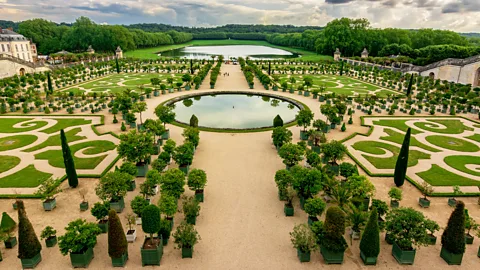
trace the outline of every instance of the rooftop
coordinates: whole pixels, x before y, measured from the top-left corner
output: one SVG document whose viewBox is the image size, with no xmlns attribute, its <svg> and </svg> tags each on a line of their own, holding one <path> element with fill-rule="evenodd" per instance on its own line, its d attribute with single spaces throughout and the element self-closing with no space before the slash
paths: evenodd
<svg viewBox="0 0 480 270">
<path fill-rule="evenodd" d="M 28 40 L 28 39 L 24 37 L 24 36 L 13 31 L 9 29 L 1 29 L 0 27 L 0 41 L 24 41 Z"/>
</svg>

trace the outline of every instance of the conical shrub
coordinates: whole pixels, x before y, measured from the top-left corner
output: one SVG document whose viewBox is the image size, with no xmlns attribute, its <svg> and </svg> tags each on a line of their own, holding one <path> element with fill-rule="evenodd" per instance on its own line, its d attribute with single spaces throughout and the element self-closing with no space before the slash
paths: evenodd
<svg viewBox="0 0 480 270">
<path fill-rule="evenodd" d="M 360 249 L 366 257 L 378 257 L 380 250 L 380 241 L 378 221 L 378 213 L 375 207 L 371 212 L 371 213 L 360 243 Z"/>
<path fill-rule="evenodd" d="M 451 253 L 456 254 L 461 254 L 465 252 L 465 206 L 462 201 L 458 201 L 455 209 L 452 213 L 448 221 L 447 226 L 442 235 L 441 242 L 443 247 Z"/>
<path fill-rule="evenodd" d="M 125 234 L 124 235 L 123 227 L 119 218 L 115 210 L 110 210 L 109 212 L 108 245 L 108 252 L 110 257 L 115 258 L 121 258 L 124 254 L 128 252 L 128 245 Z"/>
<path fill-rule="evenodd" d="M 10 232 L 15 228 L 16 224 L 16 222 L 5 212 L 3 212 L 2 215 L 2 219 L 0 223 L 0 231 L 6 232 Z"/>
<path fill-rule="evenodd" d="M 18 208 L 18 218 L 19 222 L 18 239 L 18 259 L 30 259 L 34 257 L 39 254 L 42 249 L 42 247 L 38 238 L 34 231 L 33 227 L 26 214 L 23 201 L 19 200 L 16 201 Z"/>
</svg>

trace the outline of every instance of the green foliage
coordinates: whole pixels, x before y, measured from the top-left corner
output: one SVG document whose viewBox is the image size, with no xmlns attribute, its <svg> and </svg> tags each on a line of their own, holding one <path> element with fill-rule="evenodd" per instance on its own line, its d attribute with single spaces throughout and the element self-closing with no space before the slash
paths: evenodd
<svg viewBox="0 0 480 270">
<path fill-rule="evenodd" d="M 65 167 L 69 185 L 70 187 L 74 188 L 78 186 L 78 179 L 73 158 L 69 147 L 67 141 L 64 130 L 62 128 L 60 131 L 61 144 L 64 162 Z"/>
<path fill-rule="evenodd" d="M 295 165 L 300 161 L 302 160 L 302 155 L 303 155 L 305 151 L 304 150 L 301 146 L 295 144 L 289 143 L 287 143 L 280 147 L 279 153 L 280 157 L 283 159 L 283 162 L 286 166 L 291 167 Z"/>
<path fill-rule="evenodd" d="M 444 231 L 441 239 L 442 247 L 446 249 L 450 252 L 454 254 L 461 254 L 465 252 L 465 206 L 462 201 L 458 201 L 455 209 L 452 213 L 448 221 L 447 226 Z"/>
<path fill-rule="evenodd" d="M 171 221 L 170 221 L 166 219 L 161 219 L 160 224 L 160 229 L 158 233 L 160 235 L 161 235 L 163 239 L 168 239 L 170 238 L 171 230 Z"/>
<path fill-rule="evenodd" d="M 158 203 L 160 213 L 162 213 L 169 217 L 173 217 L 177 211 L 177 202 L 175 197 L 167 193 L 162 193 Z"/>
<path fill-rule="evenodd" d="M 342 160 L 345 155 L 347 151 L 346 147 L 340 142 L 335 140 L 333 140 L 328 143 L 325 143 L 322 147 L 322 151 L 324 159 L 328 161 L 329 163 L 333 164 L 337 164 L 337 160 Z"/>
<path fill-rule="evenodd" d="M 288 170 L 284 169 L 280 170 L 278 170 L 275 175 L 275 182 L 279 190 L 284 190 L 288 187 L 291 186 L 294 180 L 293 176 L 292 175 Z"/>
<path fill-rule="evenodd" d="M 278 127 L 276 127 L 273 129 L 272 136 L 273 144 L 278 147 L 282 147 L 283 145 L 287 143 L 291 143 L 292 139 L 292 132 L 288 129 L 282 126 Z"/>
<path fill-rule="evenodd" d="M 119 218 L 115 210 L 109 210 L 108 245 L 108 253 L 110 257 L 115 258 L 119 258 L 128 252 L 128 245 L 125 234 L 123 230 L 123 227 Z"/>
<path fill-rule="evenodd" d="M 60 181 L 51 177 L 43 182 L 39 187 L 35 194 L 36 195 L 40 196 L 43 200 L 53 199 L 55 195 L 61 192 L 62 191 L 60 187 L 59 188 L 60 182 Z"/>
<path fill-rule="evenodd" d="M 122 122 L 121 127 L 121 131 L 124 131 L 122 132 L 126 131 L 127 127 L 126 129 L 125 122 Z"/>
<path fill-rule="evenodd" d="M 2 215 L 2 219 L 0 225 L 0 231 L 3 232 L 9 232 L 13 231 L 16 225 L 16 222 L 5 212 L 3 212 Z"/>
<path fill-rule="evenodd" d="M 192 190 L 200 190 L 204 189 L 205 186 L 207 181 L 207 177 L 206 172 L 200 169 L 192 169 L 189 173 L 188 175 L 187 182 L 188 187 Z"/>
<path fill-rule="evenodd" d="M 324 238 L 320 240 L 322 246 L 331 251 L 338 252 L 343 252 L 347 248 L 347 244 L 343 236 L 345 232 L 345 226 L 346 216 L 344 212 L 337 206 L 332 206 L 327 209 L 326 216 L 324 226 Z"/>
<path fill-rule="evenodd" d="M 295 226 L 292 232 L 290 232 L 291 241 L 294 247 L 302 252 L 307 253 L 314 251 L 318 248 L 316 242 L 315 234 L 312 231 L 306 224 L 300 224 Z"/>
<path fill-rule="evenodd" d="M 130 162 L 125 162 L 120 166 L 119 170 L 120 172 L 129 174 L 130 175 L 133 177 L 136 177 L 137 173 L 137 168 L 134 163 Z"/>
<path fill-rule="evenodd" d="M 193 144 L 190 142 L 185 142 L 184 144 L 177 147 L 175 149 L 172 156 L 175 161 L 179 166 L 183 166 L 190 165 L 193 161 L 194 152 L 193 148 L 194 148 Z"/>
<path fill-rule="evenodd" d="M 97 195 L 101 200 L 105 201 L 109 200 L 110 201 L 118 201 L 125 196 L 129 187 L 129 183 L 134 179 L 130 174 L 117 171 L 109 172 L 102 177 L 100 179 L 99 183 L 95 189 Z"/>
<path fill-rule="evenodd" d="M 343 122 L 341 129 L 342 132 L 345 132 L 346 130 L 345 122 L 344 124 Z"/>
<path fill-rule="evenodd" d="M 297 191 L 298 195 L 306 199 L 311 198 L 319 192 L 322 188 L 322 182 L 326 176 L 320 171 L 316 169 L 308 169 L 301 167 L 297 165 L 293 167 L 290 171 L 292 173 L 294 180 L 293 184 L 293 188 Z"/>
<path fill-rule="evenodd" d="M 380 217 L 384 216 L 387 212 L 388 212 L 389 208 L 386 202 L 383 201 L 378 199 L 372 199 L 372 203 L 370 208 L 371 210 L 376 209 L 379 216 Z"/>
<path fill-rule="evenodd" d="M 376 209 L 373 209 L 370 213 L 369 219 L 361 238 L 360 245 L 360 249 L 366 257 L 377 257 L 380 252 L 380 239 L 378 221 L 378 214 Z"/>
<path fill-rule="evenodd" d="M 316 167 L 321 164 L 321 159 L 319 155 L 315 152 L 313 151 L 309 151 L 307 154 L 307 162 L 310 166 L 315 167 Z"/>
<path fill-rule="evenodd" d="M 198 200 L 196 200 L 194 196 L 185 196 L 183 202 L 182 208 L 184 215 L 186 218 L 190 218 L 197 217 L 199 214 L 200 208 L 200 204 Z"/>
<path fill-rule="evenodd" d="M 40 236 L 42 240 L 44 239 L 48 239 L 54 236 L 56 236 L 56 232 L 57 232 L 54 228 L 50 226 L 46 226 L 42 231 Z"/>
<path fill-rule="evenodd" d="M 276 115 L 273 121 L 273 127 L 282 127 L 283 125 L 283 119 L 279 116 L 281 115 L 277 115 L 277 117 Z"/>
<path fill-rule="evenodd" d="M 175 112 L 173 111 L 173 107 L 171 106 L 158 105 L 155 109 L 155 113 L 160 120 L 165 124 L 171 124 L 175 119 Z"/>
<path fill-rule="evenodd" d="M 399 187 L 403 185 L 405 180 L 408 164 L 409 148 L 410 140 L 411 128 L 408 128 L 398 157 L 397 160 L 395 167 L 394 176 L 394 181 L 397 187 Z"/>
<path fill-rule="evenodd" d="M 183 172 L 180 170 L 176 168 L 173 168 L 169 169 L 162 175 L 160 183 L 162 192 L 162 194 L 168 194 L 178 199 L 184 191 L 185 180 L 185 176 Z"/>
<path fill-rule="evenodd" d="M 343 162 L 339 165 L 339 169 L 340 175 L 346 178 L 348 178 L 353 175 L 356 174 L 358 174 L 358 169 L 356 165 L 347 162 Z"/>
<path fill-rule="evenodd" d="M 184 129 L 182 135 L 184 138 L 184 142 L 191 142 L 196 148 L 198 145 L 200 140 L 199 131 L 197 128 L 192 127 L 188 127 Z"/>
<path fill-rule="evenodd" d="M 196 114 L 193 114 L 190 119 L 190 126 L 194 128 L 198 128 L 198 118 L 194 115 Z"/>
<path fill-rule="evenodd" d="M 386 219 L 386 228 L 387 232 L 402 250 L 412 250 L 414 246 L 427 245 L 427 232 L 425 224 L 427 220 L 422 213 L 411 208 L 395 208 L 388 213 Z"/>
<path fill-rule="evenodd" d="M 355 174 L 347 178 L 345 185 L 349 190 L 350 190 L 353 197 L 363 198 L 367 197 L 369 198 L 374 196 L 375 191 L 375 187 L 369 180 L 365 175 L 359 175 Z"/>
<path fill-rule="evenodd" d="M 160 211 L 158 207 L 154 205 L 147 205 L 149 206 L 145 207 L 143 211 L 141 216 L 142 220 L 142 228 L 144 232 L 150 234 L 150 238 L 153 243 L 153 234 L 158 232 L 160 229 Z"/>
<path fill-rule="evenodd" d="M 303 109 L 297 114 L 295 118 L 297 122 L 297 125 L 303 127 L 305 131 L 307 127 L 310 126 L 311 123 L 314 118 L 314 114 L 308 109 Z"/>
<path fill-rule="evenodd" d="M 402 190 L 398 188 L 394 187 L 392 187 L 389 191 L 388 193 L 389 197 L 393 200 L 398 201 L 402 200 Z"/>
<path fill-rule="evenodd" d="M 88 248 L 92 248 L 96 245 L 97 241 L 97 235 L 101 234 L 101 229 L 95 223 L 87 222 L 83 219 L 78 219 L 69 223 L 65 229 L 66 233 L 58 238 L 59 242 L 58 243 L 62 255 L 66 255 L 69 253 L 81 253 L 85 252 Z"/>
<path fill-rule="evenodd" d="M 158 120 L 148 119 L 147 119 L 144 124 L 144 126 L 146 129 L 154 134 L 154 143 L 156 143 L 155 138 L 155 136 L 161 136 L 166 130 L 161 120 L 157 119 Z"/>
<path fill-rule="evenodd" d="M 201 240 L 200 236 L 196 230 L 195 230 L 194 226 L 183 221 L 177 228 L 173 236 L 175 240 L 175 244 L 177 244 L 177 248 L 193 248 L 196 243 L 200 240 Z"/>
<path fill-rule="evenodd" d="M 168 139 L 165 143 L 163 147 L 163 151 L 170 154 L 171 155 L 172 155 L 174 151 L 176 146 L 176 142 L 174 140 L 170 139 Z"/>
<path fill-rule="evenodd" d="M 18 252 L 18 258 L 23 259 L 30 259 L 39 254 L 42 249 L 42 246 L 39 241 L 36 235 L 33 227 L 26 214 L 24 204 L 22 200 L 17 200 L 16 202 L 18 209 L 18 245 L 19 243 Z"/>
<path fill-rule="evenodd" d="M 108 215 L 110 207 L 110 203 L 108 202 L 103 202 L 105 203 L 99 202 L 98 202 L 94 204 L 94 205 L 91 209 L 91 214 L 98 220 L 96 221 L 104 220 Z"/>
<path fill-rule="evenodd" d="M 141 217 L 141 215 L 145 207 L 149 205 L 149 203 L 146 199 L 141 196 L 135 196 L 133 200 L 131 200 L 130 205 L 132 209 L 133 212 L 139 217 Z"/>
<path fill-rule="evenodd" d="M 167 161 L 166 161 L 159 156 L 159 158 L 155 159 L 151 164 L 152 168 L 157 171 L 162 172 L 168 164 L 167 165 Z M 169 160 L 170 158 L 170 157 L 167 152 L 166 154 L 168 157 Z M 163 153 L 165 153 L 164 151 Z"/>
<path fill-rule="evenodd" d="M 152 136 L 148 133 L 139 133 L 135 130 L 131 130 L 129 133 L 120 135 L 120 139 L 121 141 L 117 148 L 118 154 L 128 162 L 138 163 L 143 162 L 150 156 L 153 151 L 153 140 Z"/>
<path fill-rule="evenodd" d="M 305 212 L 310 216 L 314 217 L 321 216 L 324 211 L 326 207 L 326 203 L 320 198 L 310 198 L 306 200 L 304 207 Z"/>
</svg>

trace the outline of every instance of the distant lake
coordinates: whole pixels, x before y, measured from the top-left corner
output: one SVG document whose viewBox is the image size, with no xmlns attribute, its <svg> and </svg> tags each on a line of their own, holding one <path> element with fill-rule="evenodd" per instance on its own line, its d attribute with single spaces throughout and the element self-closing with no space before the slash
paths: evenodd
<svg viewBox="0 0 480 270">
<path fill-rule="evenodd" d="M 160 56 L 169 57 L 175 57 L 191 59 L 210 59 L 212 55 L 223 55 L 225 59 L 229 59 L 231 57 L 249 57 L 253 59 L 264 59 L 287 58 L 295 58 L 299 55 L 285 50 L 265 46 L 251 45 L 221 45 L 217 46 L 191 46 L 159 53 Z"/>
</svg>

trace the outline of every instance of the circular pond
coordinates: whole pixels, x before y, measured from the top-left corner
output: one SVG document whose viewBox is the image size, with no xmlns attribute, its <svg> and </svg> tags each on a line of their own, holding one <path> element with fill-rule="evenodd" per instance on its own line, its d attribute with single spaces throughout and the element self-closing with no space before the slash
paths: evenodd
<svg viewBox="0 0 480 270">
<path fill-rule="evenodd" d="M 273 120 L 276 115 L 280 115 L 285 124 L 294 121 L 297 113 L 302 105 L 294 101 L 278 96 L 272 95 L 235 92 L 212 92 L 186 96 L 177 98 L 167 103 L 175 105 L 176 121 L 183 123 L 189 123 L 191 116 L 194 115 L 199 119 L 199 127 L 222 129 L 256 129 L 270 127 L 273 125 Z"/>
</svg>

